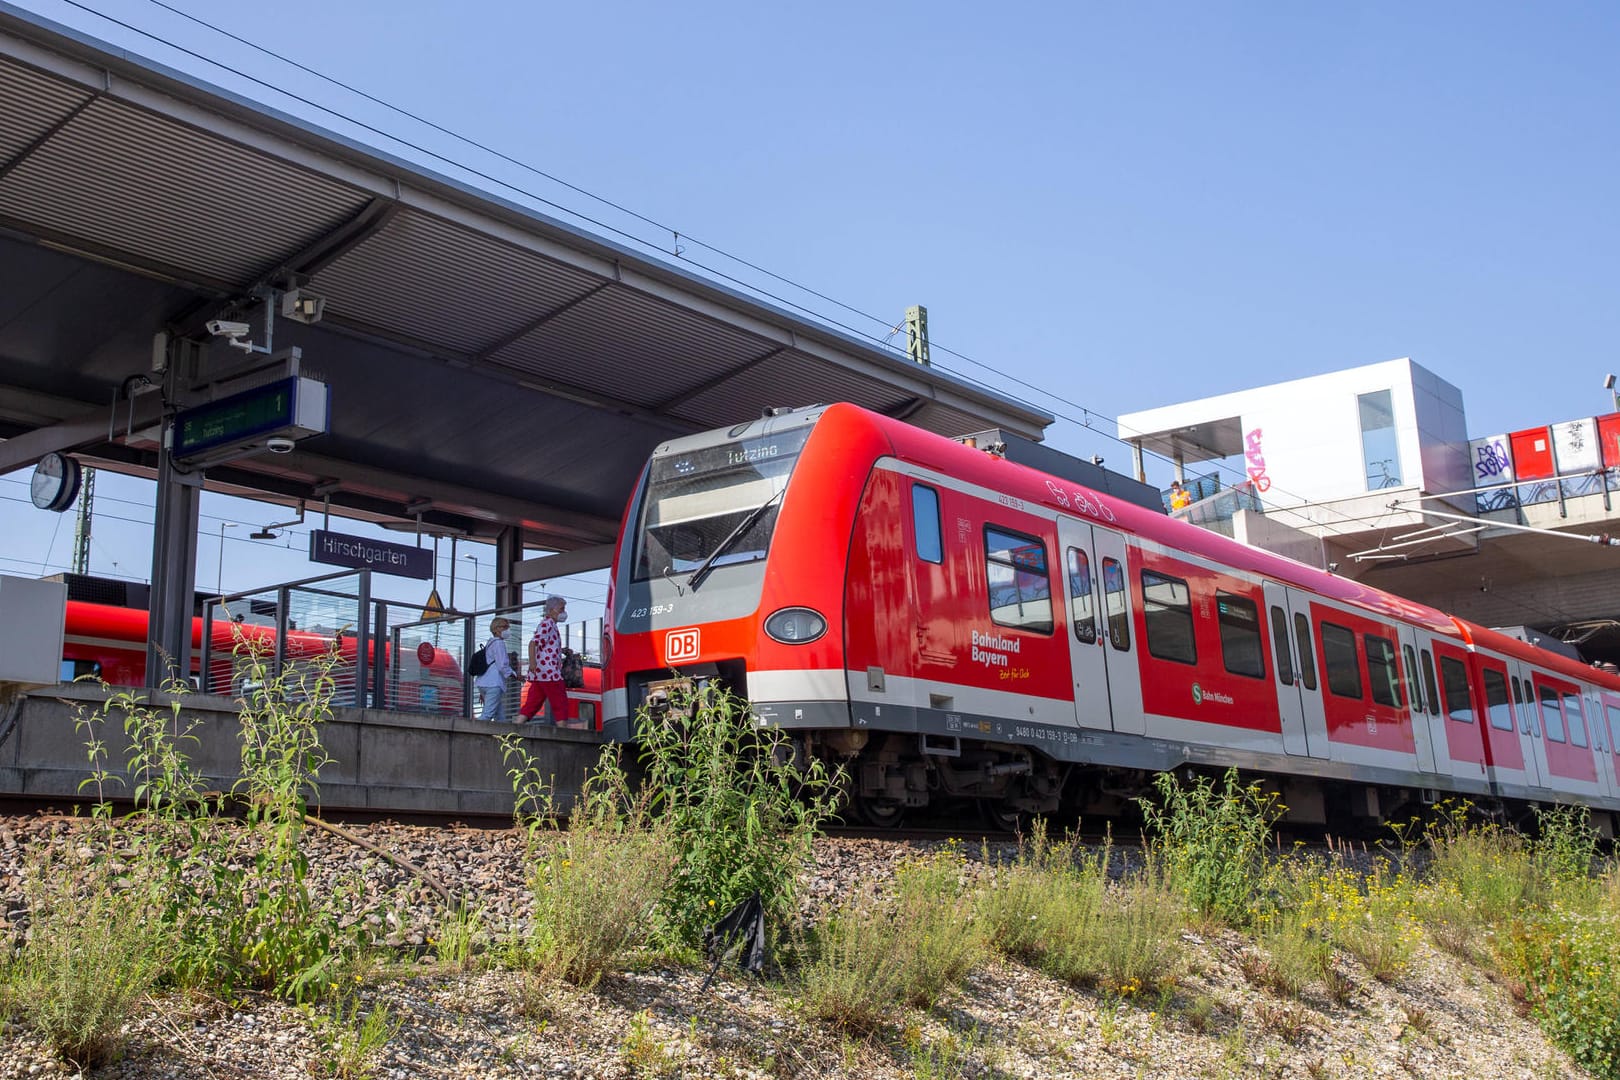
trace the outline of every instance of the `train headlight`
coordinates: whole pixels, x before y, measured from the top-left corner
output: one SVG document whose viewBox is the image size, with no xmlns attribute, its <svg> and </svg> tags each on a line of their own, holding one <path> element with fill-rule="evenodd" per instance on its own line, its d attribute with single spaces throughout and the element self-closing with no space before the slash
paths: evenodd
<svg viewBox="0 0 1620 1080">
<path fill-rule="evenodd" d="M 781 643 L 793 645 L 812 642 L 823 636 L 828 627 L 826 618 L 812 609 L 801 607 L 788 607 L 774 612 L 764 621 L 764 630 L 774 640 Z"/>
</svg>

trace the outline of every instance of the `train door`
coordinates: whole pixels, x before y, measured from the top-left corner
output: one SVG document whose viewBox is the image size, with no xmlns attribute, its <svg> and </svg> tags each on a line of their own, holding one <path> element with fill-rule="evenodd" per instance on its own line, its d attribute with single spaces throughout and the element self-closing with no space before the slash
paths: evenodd
<svg viewBox="0 0 1620 1080">
<path fill-rule="evenodd" d="M 1595 757 L 1599 789 L 1604 795 L 1612 797 L 1618 792 L 1609 744 L 1607 716 L 1599 689 L 1588 687 L 1582 693 L 1591 741 Z"/>
<path fill-rule="evenodd" d="M 1283 585 L 1267 581 L 1263 583 L 1279 702 L 1284 749 L 1289 754 L 1325 757 L 1329 753 L 1325 715 L 1308 621 L 1308 604 L 1303 598 L 1291 603 L 1289 590 Z"/>
<path fill-rule="evenodd" d="M 1609 794 L 1620 796 L 1620 696 L 1606 691 L 1599 691 L 1598 695 L 1601 719 L 1594 722 L 1595 727 L 1601 725 L 1607 738 L 1607 752 L 1606 757 L 1612 782 Z"/>
<path fill-rule="evenodd" d="M 1486 774 L 1485 735 L 1482 730 L 1482 714 L 1481 701 L 1469 672 L 1469 652 L 1445 642 L 1435 641 L 1432 647 L 1439 674 L 1439 686 L 1442 705 L 1439 731 L 1436 731 L 1436 756 L 1442 771 L 1465 780 L 1483 779 Z"/>
<path fill-rule="evenodd" d="M 1477 684 L 1483 696 L 1480 728 L 1486 752 L 1487 779 L 1499 790 L 1505 785 L 1522 783 L 1521 777 L 1525 770 L 1524 748 L 1517 731 L 1509 681 L 1509 672 L 1505 661 L 1476 651 L 1473 655 Z"/>
<path fill-rule="evenodd" d="M 1102 602 L 1102 629 L 1107 643 L 1100 649 L 1104 653 L 1114 731 L 1140 735 L 1146 731 L 1139 667 L 1135 650 L 1141 645 L 1135 639 L 1131 583 L 1124 535 L 1093 525 L 1092 530 Z"/>
<path fill-rule="evenodd" d="M 1547 775 L 1546 749 L 1543 741 L 1538 707 L 1531 681 L 1531 669 L 1520 660 L 1509 660 L 1508 665 L 1515 710 L 1518 714 L 1518 730 L 1524 756 L 1526 784 L 1531 787 L 1545 786 Z"/>
<path fill-rule="evenodd" d="M 1406 703 L 1411 721 L 1416 760 L 1420 771 L 1433 774 L 1438 771 L 1435 752 L 1435 735 L 1433 723 L 1441 712 L 1432 673 L 1425 684 L 1419 656 L 1427 659 L 1430 641 L 1414 628 L 1404 624 L 1397 624 L 1404 686 L 1406 690 Z"/>
<path fill-rule="evenodd" d="M 1111 699 L 1107 667 L 1108 631 L 1101 585 L 1101 574 L 1091 524 L 1059 517 L 1058 531 L 1068 615 L 1071 674 L 1077 722 L 1080 726 L 1106 730 L 1112 726 Z"/>
</svg>

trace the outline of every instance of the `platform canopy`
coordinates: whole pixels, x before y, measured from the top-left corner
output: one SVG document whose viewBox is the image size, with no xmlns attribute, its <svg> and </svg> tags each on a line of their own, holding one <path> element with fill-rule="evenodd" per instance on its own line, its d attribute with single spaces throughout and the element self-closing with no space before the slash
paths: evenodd
<svg viewBox="0 0 1620 1080">
<path fill-rule="evenodd" d="M 274 348 L 300 347 L 305 368 L 331 385 L 332 429 L 288 454 L 264 454 L 208 470 L 208 488 L 291 499 L 329 497 L 335 508 L 379 520 L 419 518 L 429 527 L 487 537 L 515 525 L 528 545 L 565 550 L 609 541 L 642 461 L 663 439 L 757 417 L 763 409 L 844 399 L 947 435 L 999 426 L 1039 439 L 1050 415 L 635 251 L 310 125 L 0 3 L 0 437 L 0 474 L 31 464 L 51 448 L 137 471 L 154 468 L 156 449 L 131 434 L 153 366 L 154 334 L 196 344 L 198 370 L 223 369 L 240 356 L 204 328 L 218 318 L 261 323 L 263 294 L 296 285 L 326 301 L 318 323 L 276 322 Z"/>
</svg>

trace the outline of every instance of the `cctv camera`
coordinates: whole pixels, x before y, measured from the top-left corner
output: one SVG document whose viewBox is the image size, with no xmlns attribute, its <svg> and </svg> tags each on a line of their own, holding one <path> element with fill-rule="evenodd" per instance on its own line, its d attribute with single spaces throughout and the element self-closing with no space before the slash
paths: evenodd
<svg viewBox="0 0 1620 1080">
<path fill-rule="evenodd" d="M 294 440 L 282 437 L 268 439 L 266 445 L 268 450 L 274 453 L 281 454 L 285 454 L 291 452 L 295 446 Z"/>
<path fill-rule="evenodd" d="M 246 336 L 252 329 L 248 323 L 242 322 L 219 320 L 211 320 L 206 323 L 207 330 L 214 336 L 239 337 Z"/>
</svg>

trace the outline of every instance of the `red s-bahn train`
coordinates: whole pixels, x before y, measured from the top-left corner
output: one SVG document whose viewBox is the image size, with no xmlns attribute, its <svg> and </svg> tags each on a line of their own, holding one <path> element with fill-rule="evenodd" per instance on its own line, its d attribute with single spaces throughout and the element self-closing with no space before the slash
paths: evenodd
<svg viewBox="0 0 1620 1080">
<path fill-rule="evenodd" d="M 631 497 L 614 562 L 603 638 L 607 729 L 630 733 L 632 718 L 685 680 L 716 679 L 747 698 L 760 719 L 789 730 L 801 751 L 847 765 L 852 806 L 875 823 L 940 800 L 976 800 L 998 821 L 1020 812 L 1109 811 L 1140 792 L 1159 770 L 1236 767 L 1275 783 L 1295 820 L 1374 823 L 1451 793 L 1510 810 L 1541 802 L 1586 804 L 1606 832 L 1620 808 L 1620 679 L 1462 619 L 1255 548 L 846 403 L 782 413 L 658 446 Z"/>
</svg>

